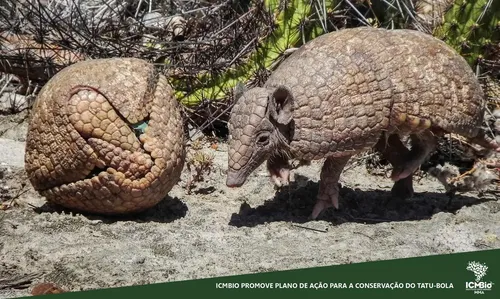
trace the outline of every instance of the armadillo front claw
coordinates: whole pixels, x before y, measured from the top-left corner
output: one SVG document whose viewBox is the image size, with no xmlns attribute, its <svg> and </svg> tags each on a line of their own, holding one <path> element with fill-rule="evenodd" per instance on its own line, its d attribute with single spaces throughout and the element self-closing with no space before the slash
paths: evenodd
<svg viewBox="0 0 500 299">
<path fill-rule="evenodd" d="M 286 186 L 288 186 L 290 181 L 289 179 L 290 177 L 290 170 L 288 169 L 283 168 L 278 171 L 278 173 L 272 172 L 271 175 L 271 180 L 274 185 L 279 188 Z"/>
<path fill-rule="evenodd" d="M 284 156 L 280 155 L 276 155 L 269 159 L 268 159 L 266 163 L 267 169 L 270 175 L 271 182 L 278 188 L 289 185 L 290 177 L 290 165 L 288 161 Z"/>
</svg>

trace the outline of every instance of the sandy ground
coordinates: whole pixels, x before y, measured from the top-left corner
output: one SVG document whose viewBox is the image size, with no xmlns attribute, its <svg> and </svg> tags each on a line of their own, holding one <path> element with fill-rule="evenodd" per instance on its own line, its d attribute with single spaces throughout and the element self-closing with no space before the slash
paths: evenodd
<svg viewBox="0 0 500 299">
<path fill-rule="evenodd" d="M 125 218 L 91 216 L 54 210 L 32 189 L 23 170 L 24 138 L 26 131 L 25 114 L 10 117 L 0 116 L 0 184 L 0 203 L 8 204 L 14 198 L 16 205 L 0 212 L 0 299 L 28 295 L 34 284 L 41 282 L 51 282 L 72 291 L 231 275 L 409 257 L 500 248 L 500 203 L 492 194 L 479 197 L 472 192 L 458 196 L 449 203 L 442 186 L 432 177 L 424 177 L 415 183 L 416 196 L 404 203 L 390 201 L 391 180 L 383 176 L 369 174 L 365 165 L 351 165 L 342 175 L 341 206 L 339 211 L 329 210 L 316 221 L 307 221 L 317 194 L 320 164 L 316 163 L 294 171 L 294 182 L 289 188 L 276 193 L 264 169 L 258 169 L 241 189 L 226 188 L 224 173 L 227 167 L 227 146 L 221 143 L 216 151 L 207 145 L 201 150 L 214 155 L 214 171 L 194 186 L 191 194 L 186 194 L 185 185 L 190 173 L 185 169 L 181 181 L 159 205 L 143 213 Z"/>
</svg>

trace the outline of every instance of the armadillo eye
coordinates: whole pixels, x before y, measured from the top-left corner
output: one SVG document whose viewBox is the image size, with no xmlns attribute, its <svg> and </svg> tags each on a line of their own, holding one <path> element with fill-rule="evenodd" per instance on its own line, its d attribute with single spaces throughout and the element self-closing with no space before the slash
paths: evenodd
<svg viewBox="0 0 500 299">
<path fill-rule="evenodd" d="M 263 145 L 263 146 L 268 144 L 269 142 L 269 135 L 265 134 L 258 136 L 257 142 L 259 145 Z"/>
</svg>

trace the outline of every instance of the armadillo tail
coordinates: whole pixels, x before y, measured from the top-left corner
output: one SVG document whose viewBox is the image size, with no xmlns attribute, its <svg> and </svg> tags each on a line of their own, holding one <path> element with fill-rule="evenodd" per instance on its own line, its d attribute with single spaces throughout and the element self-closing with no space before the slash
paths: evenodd
<svg viewBox="0 0 500 299">
<path fill-rule="evenodd" d="M 469 138 L 467 139 L 472 143 L 474 143 L 483 147 L 490 150 L 495 150 L 496 152 L 500 152 L 500 144 L 493 138 L 489 137 L 484 129 L 480 128 L 478 133 L 475 137 Z"/>
</svg>

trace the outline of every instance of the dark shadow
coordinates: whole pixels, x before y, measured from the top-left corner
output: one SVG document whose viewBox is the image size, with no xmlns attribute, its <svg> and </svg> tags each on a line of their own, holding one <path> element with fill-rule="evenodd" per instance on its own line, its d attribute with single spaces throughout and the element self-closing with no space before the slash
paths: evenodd
<svg viewBox="0 0 500 299">
<path fill-rule="evenodd" d="M 336 224 L 351 222 L 370 224 L 384 222 L 420 220 L 429 219 L 438 212 L 449 212 L 453 213 L 465 206 L 469 206 L 486 202 L 493 199 L 480 199 L 463 195 L 455 195 L 450 201 L 450 196 L 445 193 L 430 192 L 416 193 L 412 198 L 403 201 L 392 198 L 390 190 L 374 190 L 364 191 L 345 187 L 341 187 L 340 191 L 339 210 L 329 209 L 324 211 L 316 220 L 324 220 Z M 311 221 L 309 217 L 316 201 L 319 184 L 303 178 L 298 178 L 308 183 L 303 187 L 299 187 L 293 181 L 287 190 L 280 190 L 273 199 L 268 200 L 263 204 L 254 208 L 250 207 L 246 202 L 242 204 L 238 213 L 233 213 L 229 225 L 240 227 L 252 227 L 269 222 L 282 221 L 297 223 L 305 223 Z M 295 175 L 297 181 L 298 175 Z"/>
<path fill-rule="evenodd" d="M 213 186 L 209 186 L 211 187 L 206 187 L 197 189 L 193 191 L 192 192 L 192 193 L 206 195 L 213 193 L 217 189 Z"/>
<path fill-rule="evenodd" d="M 35 212 L 40 214 L 45 213 L 78 213 L 90 220 L 101 220 L 103 223 L 110 224 L 121 221 L 148 222 L 169 223 L 186 216 L 188 209 L 187 205 L 178 199 L 167 196 L 161 202 L 149 209 L 136 213 L 124 215 L 102 215 L 68 209 L 55 204 L 46 203 L 42 206 L 34 209 Z"/>
</svg>

